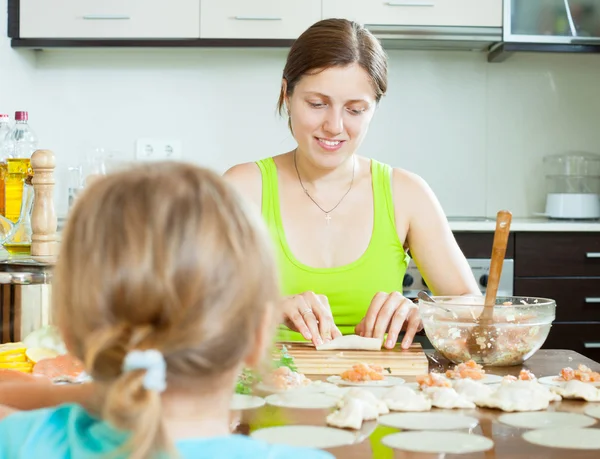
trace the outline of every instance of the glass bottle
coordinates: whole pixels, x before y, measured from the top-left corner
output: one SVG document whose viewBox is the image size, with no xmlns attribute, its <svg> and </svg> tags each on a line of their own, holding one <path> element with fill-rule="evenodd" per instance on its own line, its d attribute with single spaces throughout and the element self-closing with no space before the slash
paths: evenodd
<svg viewBox="0 0 600 459">
<path fill-rule="evenodd" d="M 7 165 L 6 160 L 9 156 L 8 142 L 6 138 L 7 138 L 11 130 L 9 120 L 9 116 L 5 114 L 0 114 L 0 215 L 5 216 L 5 179 L 7 171 Z"/>
<path fill-rule="evenodd" d="M 7 172 L 5 180 L 5 216 L 10 220 L 14 222 L 18 220 L 21 207 L 23 187 L 23 183 L 26 177 L 32 174 L 30 162 L 30 157 L 37 147 L 37 137 L 31 128 L 28 123 L 28 112 L 24 111 L 17 111 L 15 114 L 15 124 L 6 138 L 10 156 L 7 160 Z"/>
<path fill-rule="evenodd" d="M 6 251 L 13 255 L 18 254 L 30 254 L 32 237 L 31 216 L 34 198 L 34 189 L 31 182 L 33 176 L 29 175 L 23 183 L 23 190 L 20 215 L 14 226 L 2 244 Z"/>
</svg>

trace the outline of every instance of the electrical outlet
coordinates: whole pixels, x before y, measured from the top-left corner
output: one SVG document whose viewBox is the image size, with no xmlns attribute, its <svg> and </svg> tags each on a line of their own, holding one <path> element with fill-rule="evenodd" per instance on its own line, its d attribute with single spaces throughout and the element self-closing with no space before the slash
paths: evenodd
<svg viewBox="0 0 600 459">
<path fill-rule="evenodd" d="M 164 139 L 142 138 L 136 140 L 136 158 L 141 161 L 179 160 L 182 158 L 182 144 L 181 140 L 175 139 Z"/>
</svg>

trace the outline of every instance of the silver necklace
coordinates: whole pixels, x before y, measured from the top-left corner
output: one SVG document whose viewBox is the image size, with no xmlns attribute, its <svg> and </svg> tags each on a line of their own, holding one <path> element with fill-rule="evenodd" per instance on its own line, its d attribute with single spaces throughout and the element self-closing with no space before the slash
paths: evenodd
<svg viewBox="0 0 600 459">
<path fill-rule="evenodd" d="M 302 181 L 297 165 L 296 154 L 296 150 L 294 150 L 294 164 L 300 184 L 304 192 L 309 198 L 321 211 L 325 213 L 325 219 L 328 226 L 331 219 L 331 214 L 341 203 L 348 194 L 352 188 L 355 176 L 355 168 L 356 162 L 353 156 L 353 168 L 352 177 L 350 185 L 348 189 L 335 206 L 328 211 L 322 208 L 309 193 Z"/>
</svg>

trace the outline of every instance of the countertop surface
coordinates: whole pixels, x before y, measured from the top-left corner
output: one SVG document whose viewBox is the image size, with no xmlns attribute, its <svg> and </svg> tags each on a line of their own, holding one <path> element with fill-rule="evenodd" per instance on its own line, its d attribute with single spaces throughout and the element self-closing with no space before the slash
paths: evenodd
<svg viewBox="0 0 600 459">
<path fill-rule="evenodd" d="M 550 219 L 543 217 L 535 218 L 513 218 L 510 231 L 545 232 L 600 232 L 600 220 L 560 220 Z M 495 218 L 459 216 L 447 216 L 452 231 L 478 232 L 495 231 Z M 66 217 L 60 217 L 58 223 L 58 240 L 60 241 L 62 230 L 66 221 Z"/>
<path fill-rule="evenodd" d="M 511 225 L 511 232 L 600 232 L 600 220 L 586 220 L 582 221 L 566 220 L 553 220 L 545 218 L 513 218 Z M 467 217 L 448 217 L 450 227 L 453 231 L 476 232 L 484 232 L 488 231 L 493 232 L 495 228 L 495 219 L 491 218 Z"/>
</svg>

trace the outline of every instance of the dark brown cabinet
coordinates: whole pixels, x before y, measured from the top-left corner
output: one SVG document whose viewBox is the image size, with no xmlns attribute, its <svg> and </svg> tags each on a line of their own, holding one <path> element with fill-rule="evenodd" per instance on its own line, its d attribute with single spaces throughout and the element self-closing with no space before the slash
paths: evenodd
<svg viewBox="0 0 600 459">
<path fill-rule="evenodd" d="M 480 258 L 487 259 L 491 257 L 493 243 L 494 233 L 490 232 L 455 232 L 454 236 L 465 257 L 470 258 Z M 511 234 L 510 233 L 505 257 L 510 259 L 514 258 L 515 246 L 515 234 Z"/>
<path fill-rule="evenodd" d="M 515 251 L 516 255 L 515 272 L 515 277 L 596 277 L 600 283 L 600 233 L 584 233 L 580 232 L 562 233 L 515 233 Z"/>
<path fill-rule="evenodd" d="M 600 323 L 583 323 L 575 322 L 573 323 L 554 323 L 552 327 L 549 335 L 543 347 L 547 349 L 568 349 L 573 350 L 588 357 L 596 362 L 600 362 Z M 572 362 L 571 366 L 576 368 L 579 362 Z"/>
<path fill-rule="evenodd" d="M 555 300 L 557 304 L 556 317 L 556 322 L 587 322 L 600 321 L 600 279 L 580 278 L 525 278 L 515 277 L 515 293 L 521 296 L 541 296 Z"/>
<path fill-rule="evenodd" d="M 515 266 L 514 295 L 519 296 L 534 296 L 550 298 L 556 301 L 556 319 L 543 348 L 568 349 L 576 351 L 596 361 L 600 361 L 600 233 L 573 232 L 565 233 L 543 232 L 520 232 L 515 234 Z"/>
</svg>

